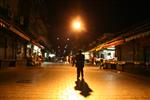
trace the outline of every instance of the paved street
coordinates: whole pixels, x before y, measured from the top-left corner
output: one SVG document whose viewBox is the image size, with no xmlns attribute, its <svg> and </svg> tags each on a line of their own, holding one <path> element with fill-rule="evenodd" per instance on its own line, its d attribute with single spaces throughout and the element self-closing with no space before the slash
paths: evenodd
<svg viewBox="0 0 150 100">
<path fill-rule="evenodd" d="M 118 73 L 114 71 L 108 70 L 99 69 L 98 67 L 90 66 L 86 66 L 84 70 L 85 74 L 84 80 L 76 81 L 76 71 L 75 67 L 71 67 L 70 65 L 64 64 L 59 64 L 55 65 L 47 63 L 40 68 L 18 68 L 16 69 L 12 68 L 8 70 L 6 70 L 0 71 L 0 100 L 150 100 L 150 80 L 146 79 L 147 78 L 137 77 L 129 74 L 123 73 Z"/>
</svg>

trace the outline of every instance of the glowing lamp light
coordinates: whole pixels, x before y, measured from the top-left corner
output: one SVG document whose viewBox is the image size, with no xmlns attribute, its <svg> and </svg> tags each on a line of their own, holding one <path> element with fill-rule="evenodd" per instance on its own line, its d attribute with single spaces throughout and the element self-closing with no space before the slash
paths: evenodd
<svg viewBox="0 0 150 100">
<path fill-rule="evenodd" d="M 71 26 L 72 24 L 72 29 L 75 31 L 83 31 L 84 30 L 84 26 L 82 21 L 80 17 L 78 16 L 72 21 Z"/>
<path fill-rule="evenodd" d="M 73 28 L 77 30 L 80 30 L 81 29 L 81 25 L 80 21 L 74 21 L 73 24 Z"/>
</svg>

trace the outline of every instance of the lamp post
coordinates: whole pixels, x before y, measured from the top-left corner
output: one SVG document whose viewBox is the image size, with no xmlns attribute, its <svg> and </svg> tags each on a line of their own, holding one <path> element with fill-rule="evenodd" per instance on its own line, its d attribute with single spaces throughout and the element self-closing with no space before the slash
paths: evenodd
<svg viewBox="0 0 150 100">
<path fill-rule="evenodd" d="M 79 16 L 77 16 L 72 19 L 70 25 L 71 23 L 70 27 L 71 25 L 71 33 L 74 33 L 72 35 L 74 39 L 72 40 L 75 40 L 71 43 L 73 43 L 73 49 L 71 51 L 72 53 L 70 54 L 74 53 L 73 54 L 75 53 L 78 48 L 79 50 L 78 46 L 82 43 L 83 40 L 81 38 L 83 34 L 84 31 L 86 31 L 85 28 L 83 19 Z"/>
</svg>

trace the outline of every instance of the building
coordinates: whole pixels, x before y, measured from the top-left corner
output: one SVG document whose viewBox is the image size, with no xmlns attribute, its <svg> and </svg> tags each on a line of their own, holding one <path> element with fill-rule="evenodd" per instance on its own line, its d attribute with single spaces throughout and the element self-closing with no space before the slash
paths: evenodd
<svg viewBox="0 0 150 100">
<path fill-rule="evenodd" d="M 45 36 L 43 36 L 42 32 L 47 32 L 47 31 L 44 25 L 45 25 L 38 12 L 34 12 L 36 7 L 39 6 L 40 2 L 39 0 L 35 1 L 25 0 L 27 1 L 21 0 L 1 0 L 0 3 L 0 38 L 1 36 L 0 43 L 0 68 L 4 67 L 13 66 L 22 66 L 26 64 L 26 61 L 29 56 L 32 56 L 32 54 L 43 54 L 41 49 L 43 49 L 47 46 Z M 38 18 L 38 19 L 37 23 L 34 22 L 36 21 L 33 21 L 33 17 Z M 38 24 L 34 27 L 30 27 L 35 25 L 33 25 L 33 24 Z M 34 31 L 38 29 L 41 29 L 37 31 Z"/>
<path fill-rule="evenodd" d="M 97 52 L 98 56 L 103 53 L 103 57 L 106 61 L 105 62 L 105 68 L 109 68 L 114 69 L 121 71 L 137 74 L 146 75 L 146 76 L 150 76 L 150 22 L 148 21 L 139 24 L 131 27 L 126 30 L 124 30 L 116 37 L 111 39 L 111 40 L 104 43 L 98 45 L 90 50 L 89 51 L 93 53 L 93 52 Z M 106 56 L 108 56 L 112 54 L 104 55 L 104 51 L 107 52 L 111 50 L 108 49 L 113 47 L 114 49 L 112 51 L 114 52 L 113 56 L 108 60 Z"/>
</svg>

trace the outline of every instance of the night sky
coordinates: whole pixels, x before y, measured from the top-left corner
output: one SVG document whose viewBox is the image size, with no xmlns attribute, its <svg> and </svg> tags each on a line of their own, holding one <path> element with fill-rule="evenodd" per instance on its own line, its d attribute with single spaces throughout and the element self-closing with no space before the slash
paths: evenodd
<svg viewBox="0 0 150 100">
<path fill-rule="evenodd" d="M 149 0 L 46 0 L 44 2 L 46 6 L 45 12 L 46 10 L 47 15 L 48 23 L 47 21 L 49 28 L 49 37 L 51 37 L 51 41 L 52 43 L 54 48 L 56 49 L 58 45 L 60 45 L 64 47 L 65 44 L 66 46 L 66 38 L 68 37 L 71 39 L 72 43 L 76 44 L 77 48 L 78 48 L 77 44 L 81 44 L 79 46 L 81 48 L 87 45 L 91 42 L 103 35 L 105 33 L 114 33 L 119 32 L 134 24 L 138 23 L 142 21 L 150 18 L 149 10 L 150 12 Z M 80 16 L 83 20 L 85 24 L 86 30 L 86 31 L 81 34 L 77 36 L 75 36 L 75 34 L 70 31 L 70 22 L 72 18 L 77 17 L 75 16 Z M 57 41 L 56 37 L 60 37 L 60 41 Z M 78 43 L 76 42 L 74 41 L 78 41 Z M 71 43 L 68 45 L 72 45 Z"/>
</svg>

